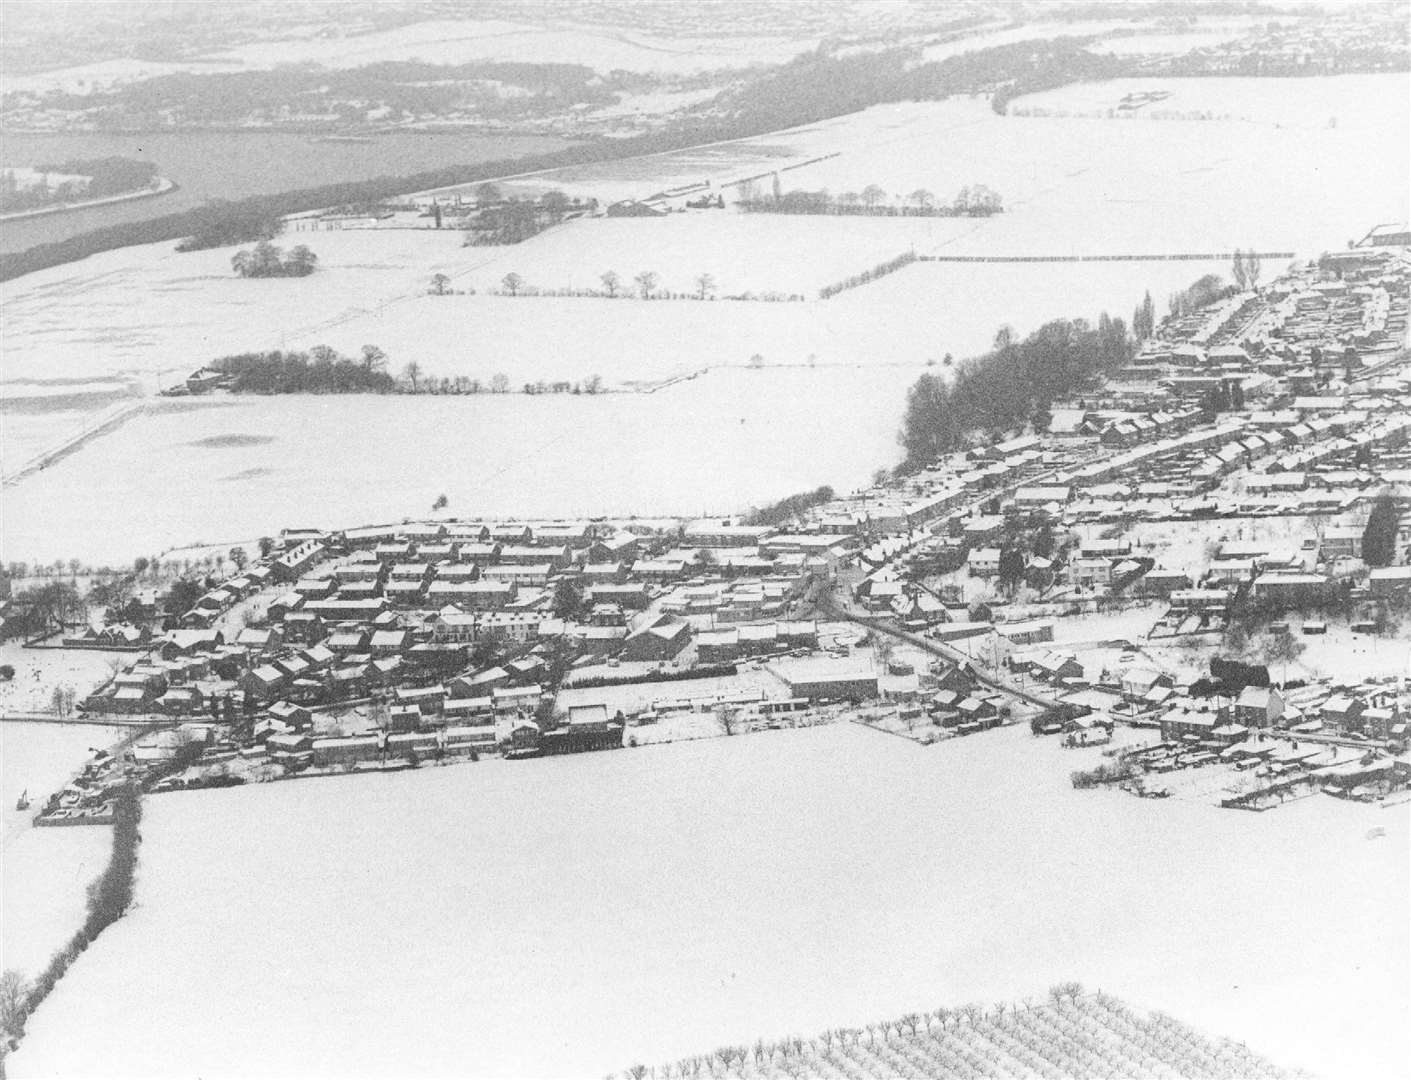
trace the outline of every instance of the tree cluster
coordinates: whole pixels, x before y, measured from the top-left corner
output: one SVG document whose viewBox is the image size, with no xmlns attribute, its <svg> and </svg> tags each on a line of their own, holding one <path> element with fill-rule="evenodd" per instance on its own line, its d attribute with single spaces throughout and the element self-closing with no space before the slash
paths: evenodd
<svg viewBox="0 0 1411 1080">
<path fill-rule="evenodd" d="M 290 277 L 303 277 L 313 273 L 318 261 L 317 256 L 305 245 L 298 245 L 288 252 L 267 240 L 261 240 L 254 248 L 238 251 L 231 259 L 231 266 L 239 276 L 249 278 Z"/>
<path fill-rule="evenodd" d="M 810 491 L 790 495 L 770 505 L 752 510 L 746 520 L 749 525 L 758 525 L 775 526 L 795 521 L 811 508 L 831 502 L 835 495 L 834 490 L 827 484 Z"/>
<path fill-rule="evenodd" d="M 1217 274 L 1207 274 L 1198 279 L 1189 288 L 1171 294 L 1168 300 L 1170 315 L 1175 318 L 1181 318 L 1192 314 L 1207 306 L 1232 295 L 1232 287 L 1226 285 L 1223 279 Z"/>
<path fill-rule="evenodd" d="M 994 350 L 958 364 L 950 381 L 926 372 L 910 390 L 900 438 L 910 466 L 920 466 L 948 452 L 967 447 L 976 435 L 995 437 L 1024 428 L 1042 405 L 1069 397 L 1130 360 L 1133 347 L 1122 321 L 1103 314 L 1095 328 L 1084 320 L 1058 320 L 1045 325 L 1018 343 L 1006 329 L 997 336 Z"/>
<path fill-rule="evenodd" d="M 1374 501 L 1364 531 L 1362 541 L 1362 558 L 1370 567 L 1385 567 L 1391 565 L 1395 559 L 1397 534 L 1400 517 L 1400 510 L 1396 499 L 1388 494 L 1381 494 Z"/>
<path fill-rule="evenodd" d="M 356 360 L 343 356 L 326 346 L 317 346 L 307 352 L 274 351 L 245 353 L 220 358 L 207 365 L 213 369 L 231 375 L 231 392 L 263 394 L 326 393 L 391 393 L 397 389 L 396 380 L 386 370 L 386 356 L 375 346 L 365 346 L 361 358 Z"/>
</svg>

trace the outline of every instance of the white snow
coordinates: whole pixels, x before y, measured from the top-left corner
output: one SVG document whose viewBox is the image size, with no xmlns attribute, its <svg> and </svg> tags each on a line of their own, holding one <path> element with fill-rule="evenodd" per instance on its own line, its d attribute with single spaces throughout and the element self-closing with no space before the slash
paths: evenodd
<svg viewBox="0 0 1411 1080">
<path fill-rule="evenodd" d="M 1408 814 L 1315 798 L 1259 815 L 1070 788 L 1067 772 L 1099 760 L 1095 752 L 1063 751 L 1017 727 L 927 748 L 848 724 L 593 755 L 164 796 L 148 800 L 136 908 L 98 941 L 33 1018 L 11 1076 L 109 1076 L 600 1076 L 638 1060 L 670 1060 L 702 1047 L 824 1027 L 941 1004 L 1040 997 L 1053 982 L 1072 978 L 1246 1041 L 1257 1051 L 1330 1077 L 1391 1077 L 1404 1069 L 1408 1023 Z"/>
</svg>

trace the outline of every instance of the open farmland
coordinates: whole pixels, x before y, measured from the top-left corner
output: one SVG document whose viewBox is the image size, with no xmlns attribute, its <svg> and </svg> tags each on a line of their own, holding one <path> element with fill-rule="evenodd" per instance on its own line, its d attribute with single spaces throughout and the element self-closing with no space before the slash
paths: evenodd
<svg viewBox="0 0 1411 1080">
<path fill-rule="evenodd" d="M 1015 727 L 930 750 L 862 728 L 837 725 L 602 754 L 159 796 L 148 801 L 136 908 L 100 939 L 33 1018 L 10 1075 L 362 1075 L 601 1076 L 626 1062 L 671 1060 L 711 1047 L 969 1001 L 1021 1001 L 1066 978 L 1166 1011 L 1205 1031 L 1237 1033 L 1256 1052 L 1336 1078 L 1399 1076 L 1408 1047 L 1408 815 L 1317 798 L 1263 816 L 1072 789 L 1067 772 L 1100 760 L 1096 751 L 1061 751 Z M 136 995 L 143 1008 L 117 1011 L 110 1003 Z"/>
<path fill-rule="evenodd" d="M 194 541 L 229 544 L 310 520 L 332 529 L 426 513 L 440 493 L 448 495 L 450 515 L 686 514 L 756 505 L 828 482 L 845 488 L 864 484 L 877 466 L 898 460 L 894 414 L 916 370 L 895 368 L 725 370 L 649 395 L 522 395 L 265 398 L 163 404 L 5 491 L 4 559 L 58 556 L 121 562 Z M 121 522 L 121 528 L 92 529 L 94 521 Z"/>
<path fill-rule="evenodd" d="M 1222 265 L 1199 261 L 1006 264 L 922 263 L 825 301 L 775 303 L 617 300 L 485 295 L 511 269 L 539 288 L 595 288 L 604 270 L 657 272 L 665 289 L 690 290 L 698 273 L 715 276 L 718 290 L 815 294 L 818 285 L 914 247 L 921 256 L 1005 256 L 1219 252 L 1238 246 L 1315 253 L 1408 212 L 1407 78 L 1392 75 L 1222 82 L 1233 121 L 999 117 L 978 99 L 886 106 L 767 137 L 538 177 L 571 191 L 647 195 L 682 179 L 751 175 L 761 164 L 840 155 L 782 175 L 784 185 L 854 191 L 874 182 L 896 195 L 924 187 L 945 199 L 967 183 L 988 182 L 1005 196 L 1008 212 L 986 219 L 819 219 L 709 211 L 650 220 L 585 220 L 507 248 L 462 248 L 457 232 L 370 230 L 290 234 L 313 245 L 321 268 L 307 279 L 240 280 L 229 271 L 230 248 L 179 256 L 166 245 L 111 252 L 5 285 L 3 392 L 73 379 L 129 383 L 151 393 L 218 355 L 325 343 L 351 355 L 370 342 L 387 350 L 394 374 L 414 360 L 426 376 L 576 383 L 598 374 L 607 387 L 646 387 L 710 368 L 713 372 L 635 403 L 570 400 L 276 401 L 138 418 L 7 492 L 6 557 L 82 554 L 53 550 L 60 536 L 127 556 L 192 540 L 261 535 L 299 518 L 330 525 L 419 512 L 444 490 L 462 512 L 727 511 L 826 482 L 846 488 L 893 461 L 905 389 L 926 362 L 982 351 L 1005 323 L 1022 335 L 1048 318 L 1128 313 L 1148 288 L 1157 300 Z M 0 430 L 6 461 L 21 460 L 76 428 L 76 402 Z M 1337 111 L 1339 125 L 1287 126 L 1257 101 L 1273 98 Z M 206 435 L 239 434 L 249 427 L 279 440 L 282 451 L 187 449 Z M 767 376 L 733 370 L 758 354 L 766 365 L 817 365 L 812 371 Z M 77 528 L 83 506 L 102 506 L 113 530 Z M 1217 80 L 1166 80 L 1197 104 Z M 476 295 L 427 295 L 433 273 Z M 366 502 L 373 480 L 396 476 L 373 505 Z M 689 454 L 689 470 L 649 464 Z M 401 416 L 427 417 L 430 426 L 404 426 Z M 1366 167 L 1367 147 L 1378 147 L 1378 168 Z"/>
</svg>

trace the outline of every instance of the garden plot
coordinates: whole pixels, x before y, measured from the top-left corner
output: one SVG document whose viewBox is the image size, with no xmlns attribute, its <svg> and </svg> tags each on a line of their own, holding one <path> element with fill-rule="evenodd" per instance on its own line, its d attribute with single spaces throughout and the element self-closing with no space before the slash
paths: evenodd
<svg viewBox="0 0 1411 1080">
<path fill-rule="evenodd" d="M 1033 998 L 1069 978 L 1245 1040 L 1252 1049 L 1330 1077 L 1393 1077 L 1404 1068 L 1408 1002 L 1408 814 L 1317 797 L 1254 816 L 1179 799 L 1139 800 L 1120 792 L 1072 790 L 1069 773 L 1103 760 L 1097 751 L 1063 750 L 1017 725 L 929 750 L 847 724 L 577 756 L 158 796 L 147 803 L 136 906 L 86 953 L 33 1018 L 10 1075 L 375 1075 L 600 1076 L 633 1060 L 661 1061 L 774 1033 L 814 1031 L 942 1003 Z M 114 1011 L 111 1002 L 137 997 L 144 1008 Z M 543 1038 L 543 1016 L 555 1016 L 554 1038 Z M 320 1016 L 318 1038 L 310 1038 L 306 1015 Z M 1188 963 L 1152 963 L 1179 951 Z"/>
</svg>

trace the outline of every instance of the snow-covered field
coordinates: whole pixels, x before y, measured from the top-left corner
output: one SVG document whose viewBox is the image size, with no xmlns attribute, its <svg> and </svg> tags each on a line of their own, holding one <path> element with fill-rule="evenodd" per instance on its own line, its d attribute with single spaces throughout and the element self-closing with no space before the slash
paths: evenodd
<svg viewBox="0 0 1411 1080">
<path fill-rule="evenodd" d="M 1330 1077 L 1392 1077 L 1404 1069 L 1408 1023 L 1408 813 L 1315 798 L 1259 815 L 1071 789 L 1067 772 L 1098 759 L 1011 728 L 926 749 L 848 724 L 595 755 L 163 796 L 148 800 L 136 908 L 102 937 L 32 1019 L 11 1076 L 598 1076 L 636 1060 L 671 1060 L 695 1049 L 970 1000 L 1020 1000 L 1070 977 L 1246 1040 L 1254 1049 Z"/>
<path fill-rule="evenodd" d="M 785 186 L 856 190 L 874 182 L 899 195 L 924 187 L 946 199 L 964 184 L 987 181 L 1005 196 L 1008 212 L 982 221 L 741 218 L 724 211 L 654 220 L 580 222 L 509 249 L 462 249 L 459 235 L 421 230 L 295 234 L 320 256 L 320 271 L 305 279 L 239 280 L 229 270 L 230 249 L 178 256 L 167 244 L 113 252 L 6 283 L 3 381 L 135 379 L 151 391 L 228 352 L 328 344 L 348 354 L 371 342 L 388 351 L 394 372 L 415 360 L 427 375 L 579 382 L 596 373 L 609 385 L 647 383 L 761 356 L 767 364 L 818 364 L 818 370 L 742 383 L 743 372 L 716 373 L 631 404 L 619 401 L 265 402 L 138 419 L 8 491 L 4 548 L 33 556 L 73 542 L 137 550 L 210 537 L 215 530 L 260 536 L 295 518 L 348 521 L 418 512 L 444 489 L 470 513 L 728 509 L 825 482 L 846 488 L 893 460 L 905 389 L 925 362 L 982 351 L 1002 323 L 1022 334 L 1047 318 L 1129 312 L 1148 288 L 1158 302 L 1218 263 L 921 264 L 824 302 L 758 303 L 426 295 L 434 272 L 483 291 L 513 269 L 532 285 L 596 287 L 602 271 L 654 270 L 668 289 L 689 289 L 700 272 L 715 276 L 719 291 L 805 291 L 906 249 L 956 256 L 1216 252 L 1239 246 L 1315 253 L 1408 213 L 1407 78 L 1393 75 L 1291 80 L 1169 80 L 1190 101 L 1219 92 L 1231 112 L 1258 120 L 1145 122 L 997 117 L 979 100 L 891 105 L 758 139 L 545 176 L 569 189 L 648 194 L 679 180 L 759 171 L 760 162 L 842 155 L 784 175 Z M 7 461 L 64 435 L 69 416 L 0 429 Z M 281 455 L 188 448 L 202 437 L 247 429 L 282 437 Z M 1279 127 L 1261 103 L 1274 98 L 1282 109 L 1335 109 L 1339 126 Z M 83 508 L 101 505 L 123 529 L 83 529 Z M 660 464 L 688 449 L 687 470 Z M 1378 146 L 1377 168 L 1366 167 L 1366 146 Z"/>
<path fill-rule="evenodd" d="M 448 512 L 457 515 L 694 514 L 743 508 L 828 483 L 843 491 L 865 484 L 875 468 L 900 458 L 895 436 L 905 390 L 920 368 L 727 369 L 651 394 L 437 397 L 242 398 L 157 408 L 6 490 L 3 558 L 76 557 L 98 563 L 121 562 L 191 542 L 230 544 L 310 521 L 330 529 L 427 513 L 440 493 L 449 496 Z M 92 528 L 92 522 L 121 522 L 121 528 Z"/>
<path fill-rule="evenodd" d="M 65 783 L 91 755 L 90 748 L 107 748 L 124 735 L 121 728 L 0 722 L 0 859 L 0 951 L 5 969 L 15 968 L 32 977 L 82 922 L 85 910 L 87 884 L 101 871 L 108 858 L 111 830 L 105 827 L 35 829 L 31 819 L 46 798 Z M 32 806 L 27 812 L 15 809 L 18 796 L 27 790 Z M 8 697 L 0 697 L 0 712 L 15 707 Z M 0 683 L 0 695 L 9 688 Z"/>
</svg>

